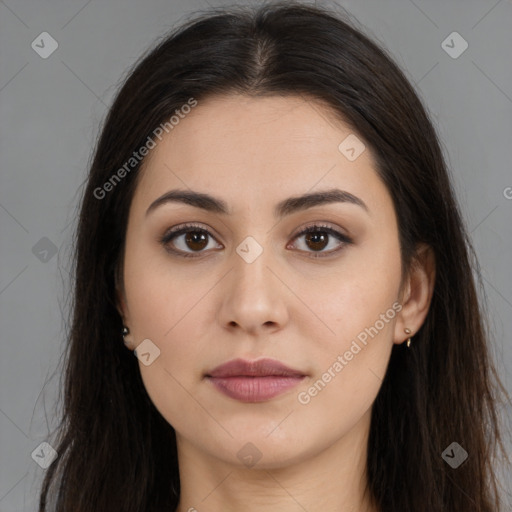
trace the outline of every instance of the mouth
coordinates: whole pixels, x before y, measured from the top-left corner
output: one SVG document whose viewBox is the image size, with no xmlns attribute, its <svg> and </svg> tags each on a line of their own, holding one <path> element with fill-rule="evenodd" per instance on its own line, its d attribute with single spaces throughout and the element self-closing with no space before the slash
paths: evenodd
<svg viewBox="0 0 512 512">
<path fill-rule="evenodd" d="M 206 380 L 212 383 L 215 388 L 228 397 L 244 402 L 259 402 L 266 401 L 277 396 L 298 385 L 307 375 L 303 372 L 289 367 L 278 361 L 266 358 L 251 362 L 241 359 L 236 359 L 223 364 L 205 374 Z"/>
</svg>

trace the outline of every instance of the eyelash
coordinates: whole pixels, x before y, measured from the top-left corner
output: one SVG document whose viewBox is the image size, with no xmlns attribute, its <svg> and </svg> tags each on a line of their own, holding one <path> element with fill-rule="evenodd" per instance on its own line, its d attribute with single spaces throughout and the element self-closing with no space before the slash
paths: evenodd
<svg viewBox="0 0 512 512">
<path fill-rule="evenodd" d="M 184 258 L 195 258 L 200 257 L 204 251 L 193 253 L 168 248 L 168 244 L 175 238 L 190 231 L 198 231 L 206 234 L 211 238 L 215 239 L 211 233 L 206 229 L 196 224 L 188 223 L 167 231 L 158 241 L 165 247 L 167 251 Z M 326 233 L 336 238 L 343 243 L 338 249 L 332 250 L 325 253 L 319 252 L 301 251 L 308 253 L 313 258 L 319 258 L 331 256 L 343 249 L 345 245 L 353 243 L 351 238 L 325 224 L 313 224 L 305 228 L 294 236 L 293 240 L 309 233 L 313 233 L 317 232 Z"/>
</svg>

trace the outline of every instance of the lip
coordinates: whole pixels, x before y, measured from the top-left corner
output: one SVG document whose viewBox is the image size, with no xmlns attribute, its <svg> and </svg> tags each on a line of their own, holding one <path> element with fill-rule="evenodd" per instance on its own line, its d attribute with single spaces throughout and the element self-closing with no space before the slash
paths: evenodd
<svg viewBox="0 0 512 512">
<path fill-rule="evenodd" d="M 276 360 L 266 358 L 254 361 L 248 361 L 241 359 L 235 359 L 221 365 L 206 374 L 205 378 L 213 384 L 217 390 L 234 399 L 244 402 L 262 402 L 277 396 L 298 385 L 306 376 L 303 372 L 289 367 Z"/>
</svg>

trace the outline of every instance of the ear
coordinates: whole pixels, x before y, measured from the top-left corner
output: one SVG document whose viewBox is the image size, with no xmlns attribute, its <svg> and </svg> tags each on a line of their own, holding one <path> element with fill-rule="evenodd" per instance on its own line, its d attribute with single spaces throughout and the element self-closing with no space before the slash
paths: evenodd
<svg viewBox="0 0 512 512">
<path fill-rule="evenodd" d="M 416 334 L 421 327 L 427 315 L 430 305 L 434 289 L 435 281 L 435 257 L 434 252 L 431 247 L 426 244 L 420 244 L 412 263 L 408 276 L 402 288 L 401 299 L 402 308 L 397 318 L 394 335 L 394 343 L 400 344 Z M 411 334 L 404 333 L 406 328 L 410 329 Z"/>
</svg>

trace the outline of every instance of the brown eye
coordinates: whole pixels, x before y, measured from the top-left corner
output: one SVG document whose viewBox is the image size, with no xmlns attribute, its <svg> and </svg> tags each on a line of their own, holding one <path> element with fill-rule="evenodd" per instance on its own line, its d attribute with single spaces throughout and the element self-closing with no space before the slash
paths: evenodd
<svg viewBox="0 0 512 512">
<path fill-rule="evenodd" d="M 192 257 L 201 256 L 205 249 L 216 248 L 215 244 L 211 247 L 209 247 L 210 242 L 215 240 L 213 236 L 206 230 L 198 226 L 192 224 L 175 228 L 169 231 L 160 239 L 160 243 L 170 252 L 183 257 Z"/>
<path fill-rule="evenodd" d="M 313 257 L 318 257 L 329 256 L 339 251 L 346 245 L 352 243 L 351 239 L 342 233 L 328 226 L 320 225 L 313 225 L 308 227 L 295 236 L 294 240 L 304 237 L 304 242 L 296 245 L 303 246 L 298 248 L 302 251 L 308 253 Z M 331 246 L 330 250 L 323 250 L 330 246 Z M 336 239 L 338 243 L 336 244 Z"/>
<path fill-rule="evenodd" d="M 205 232 L 199 231 L 187 231 L 185 238 L 185 242 L 188 248 L 192 249 L 194 251 L 199 251 L 205 248 L 207 245 L 208 239 L 207 241 L 208 236 Z"/>
<path fill-rule="evenodd" d="M 324 232 L 318 231 L 306 233 L 305 238 L 305 242 L 308 247 L 315 251 L 321 251 L 326 247 L 329 240 L 329 235 Z"/>
</svg>

